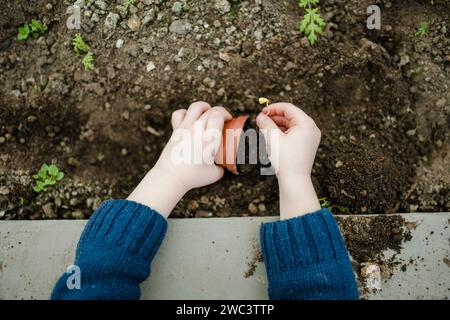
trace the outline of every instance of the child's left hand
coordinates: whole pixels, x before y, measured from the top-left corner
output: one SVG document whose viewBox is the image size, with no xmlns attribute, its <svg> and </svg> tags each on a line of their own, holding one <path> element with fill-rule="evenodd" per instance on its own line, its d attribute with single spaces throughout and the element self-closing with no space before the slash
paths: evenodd
<svg viewBox="0 0 450 320">
<path fill-rule="evenodd" d="M 174 131 L 156 164 L 147 174 L 138 186 L 127 199 L 144 204 L 167 217 L 180 199 L 189 190 L 211 184 L 221 179 L 224 172 L 223 168 L 214 164 L 214 159 L 221 141 L 221 133 L 225 122 L 232 118 L 231 114 L 222 107 L 212 107 L 205 102 L 194 102 L 187 110 L 183 109 L 175 111 L 172 115 L 172 126 Z M 202 148 L 195 148 L 194 140 L 200 136 Z M 179 150 L 188 155 L 187 161 L 180 161 Z"/>
</svg>

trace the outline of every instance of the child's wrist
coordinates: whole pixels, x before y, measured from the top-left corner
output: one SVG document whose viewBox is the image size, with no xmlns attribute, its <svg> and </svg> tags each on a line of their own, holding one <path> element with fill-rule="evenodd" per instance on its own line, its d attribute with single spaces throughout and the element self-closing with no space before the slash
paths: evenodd
<svg viewBox="0 0 450 320">
<path fill-rule="evenodd" d="M 132 193 L 128 198 L 128 199 L 145 205 L 155 210 L 165 217 L 168 217 L 175 206 L 188 190 L 180 181 L 177 181 L 176 177 L 161 170 L 155 166 L 154 168 L 150 170 Z"/>
<path fill-rule="evenodd" d="M 313 185 L 312 180 L 310 175 L 302 174 L 295 174 L 278 177 L 278 181 L 280 194 L 280 219 L 287 219 L 299 216 L 316 211 L 320 209 L 320 204 Z"/>
</svg>

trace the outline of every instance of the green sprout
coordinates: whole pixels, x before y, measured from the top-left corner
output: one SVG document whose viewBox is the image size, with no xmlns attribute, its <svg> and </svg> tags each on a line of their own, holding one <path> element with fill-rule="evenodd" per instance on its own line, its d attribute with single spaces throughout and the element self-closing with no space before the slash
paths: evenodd
<svg viewBox="0 0 450 320">
<path fill-rule="evenodd" d="M 81 56 L 84 55 L 82 62 L 85 68 L 85 70 L 94 70 L 94 56 L 86 42 L 81 34 L 77 33 L 72 40 L 73 49 L 77 56 Z"/>
<path fill-rule="evenodd" d="M 421 22 L 418 30 L 415 34 L 416 37 L 421 37 L 427 34 L 429 30 L 429 24 L 427 22 L 423 21 L 424 22 Z"/>
<path fill-rule="evenodd" d="M 24 25 L 18 28 L 18 32 L 17 39 L 20 41 L 27 40 L 30 36 L 30 35 L 35 39 L 36 39 L 47 31 L 47 26 L 46 26 L 38 20 L 32 18 L 31 23 L 24 23 Z"/>
<path fill-rule="evenodd" d="M 329 209 L 330 212 L 333 212 L 334 209 L 338 209 L 341 213 L 346 214 L 349 212 L 349 208 L 347 207 L 336 205 L 332 205 L 327 197 L 321 197 L 323 198 L 319 198 L 320 204 L 321 207 Z"/>
<path fill-rule="evenodd" d="M 56 165 L 52 164 L 48 165 L 44 163 L 41 167 L 37 174 L 33 175 L 33 179 L 36 179 L 36 184 L 33 188 L 34 191 L 38 193 L 43 191 L 47 191 L 47 187 L 55 184 L 60 181 L 64 178 L 64 173 L 60 171 Z"/>
<path fill-rule="evenodd" d="M 125 0 L 123 4 L 119 7 L 120 13 L 123 15 L 121 16 L 126 16 L 130 7 L 135 4 L 136 0 Z"/>
<path fill-rule="evenodd" d="M 94 60 L 92 52 L 88 52 L 83 59 L 82 62 L 85 68 L 85 70 L 94 70 L 94 63 L 93 65 Z"/>
<path fill-rule="evenodd" d="M 267 107 L 270 102 L 267 98 L 263 97 L 260 97 L 258 100 L 259 104 L 263 105 L 264 103 L 266 106 Z"/>
<path fill-rule="evenodd" d="M 323 28 L 326 24 L 324 20 L 318 12 L 318 8 L 313 8 L 313 5 L 319 4 L 319 0 L 298 0 L 299 6 L 305 10 L 305 14 L 302 19 L 300 23 L 300 31 L 306 35 L 309 41 L 310 45 L 314 45 L 317 40 L 317 35 L 323 33 Z"/>
</svg>

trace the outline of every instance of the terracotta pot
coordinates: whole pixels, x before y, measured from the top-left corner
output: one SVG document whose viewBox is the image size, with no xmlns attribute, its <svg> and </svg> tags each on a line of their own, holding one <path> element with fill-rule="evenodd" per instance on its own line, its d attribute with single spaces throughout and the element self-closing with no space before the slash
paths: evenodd
<svg viewBox="0 0 450 320">
<path fill-rule="evenodd" d="M 224 128 L 222 134 L 222 143 L 217 154 L 215 158 L 215 163 L 223 167 L 233 173 L 238 174 L 236 161 L 241 135 L 243 132 L 244 125 L 247 119 L 248 119 L 248 115 L 244 115 L 236 117 L 229 121 L 225 123 Z"/>
</svg>

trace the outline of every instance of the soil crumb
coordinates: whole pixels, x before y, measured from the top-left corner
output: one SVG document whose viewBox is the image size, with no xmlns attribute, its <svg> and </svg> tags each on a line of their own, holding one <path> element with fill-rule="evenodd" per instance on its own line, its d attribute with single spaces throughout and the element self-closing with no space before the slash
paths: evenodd
<svg viewBox="0 0 450 320">
<path fill-rule="evenodd" d="M 254 273 L 257 267 L 257 263 L 259 262 L 263 262 L 263 258 L 262 253 L 258 245 L 253 248 L 255 249 L 254 254 L 252 258 L 248 263 L 248 265 L 249 269 L 244 273 L 244 278 L 248 278 L 254 275 Z"/>
</svg>

